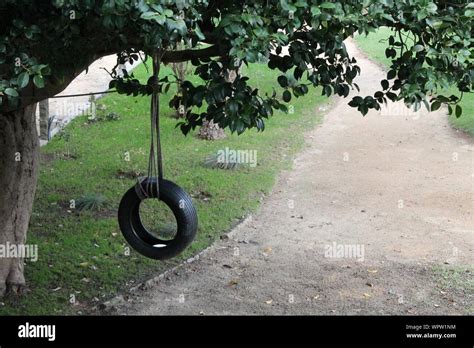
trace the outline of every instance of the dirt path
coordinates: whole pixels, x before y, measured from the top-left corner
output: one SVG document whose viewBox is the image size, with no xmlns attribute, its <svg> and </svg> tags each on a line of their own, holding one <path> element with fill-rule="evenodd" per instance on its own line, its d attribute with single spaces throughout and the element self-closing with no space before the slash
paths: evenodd
<svg viewBox="0 0 474 348">
<path fill-rule="evenodd" d="M 461 269 L 473 263 L 474 248 L 473 189 L 473 141 L 450 128 L 443 113 L 428 114 L 424 112 L 414 115 L 402 105 L 392 105 L 381 113 L 373 112 L 364 118 L 342 100 L 327 115 L 324 124 L 307 135 L 307 148 L 296 158 L 293 170 L 282 175 L 272 194 L 253 218 L 237 228 L 228 239 L 220 241 L 197 260 L 164 277 L 154 285 L 136 293 L 127 305 L 118 308 L 121 313 L 136 314 L 369 314 L 464 314 L 473 311 L 473 290 L 465 287 L 471 273 Z M 372 92 L 384 74 L 378 66 L 369 61 L 349 42 L 348 46 L 359 58 L 363 74 L 358 80 L 363 94 Z M 460 289 L 443 287 L 433 270 L 442 267 L 453 267 L 462 270 L 445 280 L 446 284 L 463 284 Z M 345 247 L 345 253 L 328 255 L 329 248 L 335 244 L 335 251 Z M 351 254 L 351 244 L 358 251 L 364 254 Z"/>
</svg>

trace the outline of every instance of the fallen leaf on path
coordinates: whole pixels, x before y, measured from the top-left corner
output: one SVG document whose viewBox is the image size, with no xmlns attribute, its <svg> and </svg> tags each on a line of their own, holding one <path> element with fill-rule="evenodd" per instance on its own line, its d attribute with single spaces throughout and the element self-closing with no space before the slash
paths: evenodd
<svg viewBox="0 0 474 348">
<path fill-rule="evenodd" d="M 371 297 L 371 295 L 367 293 L 364 293 L 364 297 L 369 298 Z"/>
<path fill-rule="evenodd" d="M 233 286 L 238 285 L 238 281 L 236 280 L 231 280 L 228 284 L 229 286 Z"/>
<path fill-rule="evenodd" d="M 379 271 L 375 269 L 368 269 L 367 271 L 370 273 L 376 273 Z"/>
<path fill-rule="evenodd" d="M 268 254 L 269 253 L 273 252 L 272 251 L 272 248 L 270 247 L 266 247 L 268 248 L 263 249 L 263 252 Z"/>
<path fill-rule="evenodd" d="M 269 305 L 273 303 L 273 300 L 270 299 L 270 300 L 265 301 L 265 303 Z"/>
<path fill-rule="evenodd" d="M 365 284 L 370 287 L 373 287 L 374 285 L 372 283 L 368 282 Z"/>
</svg>

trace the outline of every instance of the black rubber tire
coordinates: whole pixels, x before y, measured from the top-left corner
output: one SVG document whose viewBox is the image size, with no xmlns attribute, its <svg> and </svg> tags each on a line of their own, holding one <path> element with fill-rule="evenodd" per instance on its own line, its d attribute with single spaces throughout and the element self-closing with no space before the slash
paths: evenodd
<svg viewBox="0 0 474 348">
<path fill-rule="evenodd" d="M 197 233 L 198 221 L 197 214 L 190 196 L 182 189 L 171 181 L 161 179 L 159 188 L 160 200 L 166 204 L 172 211 L 176 219 L 177 225 L 177 232 L 174 239 L 166 241 L 161 240 L 153 236 L 142 224 L 139 214 L 139 207 L 142 201 L 135 189 L 135 186 L 128 190 L 121 200 L 118 213 L 119 225 L 123 235 L 132 248 L 141 254 L 149 258 L 160 260 L 170 259 L 178 255 L 186 249 L 194 239 Z M 151 179 L 150 184 L 152 193 L 149 194 L 150 198 L 156 198 L 156 179 Z M 150 179 L 146 179 L 141 185 L 146 191 L 147 184 Z M 157 244 L 165 245 L 160 247 L 156 247 Z"/>
</svg>

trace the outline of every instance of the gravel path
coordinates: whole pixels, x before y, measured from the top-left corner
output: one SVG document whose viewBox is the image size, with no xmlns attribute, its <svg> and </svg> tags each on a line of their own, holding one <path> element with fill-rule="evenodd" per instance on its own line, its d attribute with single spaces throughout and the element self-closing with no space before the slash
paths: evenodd
<svg viewBox="0 0 474 348">
<path fill-rule="evenodd" d="M 257 214 L 233 231 L 228 238 L 218 242 L 196 261 L 185 265 L 142 290 L 136 290 L 127 303 L 117 307 L 120 313 L 153 315 L 176 314 L 413 314 L 464 314 L 473 312 L 473 294 L 462 281 L 473 274 L 461 270 L 456 278 L 463 284 L 460 288 L 444 287 L 433 270 L 442 267 L 455 267 L 460 270 L 473 264 L 474 237 L 473 200 L 473 140 L 450 128 L 444 113 L 413 113 L 402 105 L 390 105 L 381 113 L 373 112 L 364 118 L 342 100 L 326 115 L 324 124 L 306 135 L 307 147 L 296 159 L 292 170 L 282 174 L 272 194 L 265 200 Z M 358 59 L 363 72 L 358 81 L 363 94 L 372 93 L 385 74 L 380 67 L 366 59 L 349 41 L 348 47 Z"/>
</svg>

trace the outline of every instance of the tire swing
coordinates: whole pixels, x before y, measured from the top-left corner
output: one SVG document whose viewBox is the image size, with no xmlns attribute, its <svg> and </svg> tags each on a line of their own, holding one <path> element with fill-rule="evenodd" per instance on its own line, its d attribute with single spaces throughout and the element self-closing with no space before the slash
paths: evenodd
<svg viewBox="0 0 474 348">
<path fill-rule="evenodd" d="M 182 188 L 170 181 L 163 179 L 162 156 L 160 138 L 159 111 L 159 73 L 161 58 L 156 51 L 153 55 L 153 67 L 151 109 L 151 142 L 147 177 L 141 177 L 136 184 L 125 193 L 120 203 L 118 213 L 119 226 L 124 237 L 131 247 L 144 256 L 152 259 L 163 260 L 177 256 L 189 246 L 195 237 L 198 224 L 197 214 L 191 198 Z M 170 240 L 163 240 L 157 237 L 144 226 L 140 217 L 140 204 L 147 199 L 158 199 L 167 205 L 173 213 L 177 224 L 177 231 L 174 238 Z"/>
</svg>

